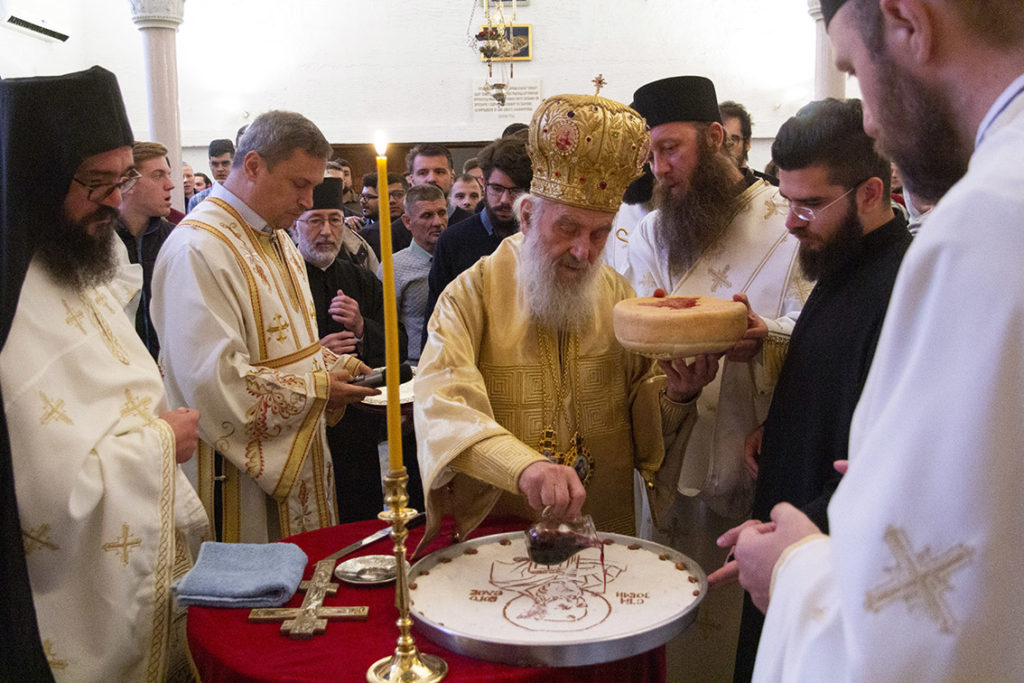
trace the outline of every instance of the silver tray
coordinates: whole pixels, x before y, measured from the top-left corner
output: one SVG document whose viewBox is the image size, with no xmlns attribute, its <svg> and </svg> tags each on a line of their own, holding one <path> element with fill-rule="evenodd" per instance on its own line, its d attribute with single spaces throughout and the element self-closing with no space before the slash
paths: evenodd
<svg viewBox="0 0 1024 683">
<path fill-rule="evenodd" d="M 687 570 L 698 582 L 686 585 L 699 590 L 699 595 L 691 602 L 670 615 L 639 626 L 631 625 L 628 631 L 615 636 L 597 638 L 574 632 L 552 633 L 548 642 L 518 642 L 514 639 L 500 636 L 486 628 L 470 627 L 460 623 L 441 622 L 417 608 L 415 591 L 410 592 L 413 602 L 410 612 L 417 630 L 438 645 L 462 655 L 511 665 L 537 667 L 565 667 L 591 665 L 630 657 L 661 646 L 679 634 L 696 619 L 698 606 L 708 591 L 707 578 L 703 570 L 692 560 L 678 551 L 650 541 L 617 534 L 599 532 L 599 537 L 624 546 L 650 551 L 659 560 L 685 564 Z M 414 563 L 409 575 L 410 587 L 426 574 L 473 549 L 478 552 L 484 546 L 501 544 L 505 540 L 515 543 L 524 537 L 523 532 L 512 532 L 473 539 L 437 551 Z"/>
</svg>

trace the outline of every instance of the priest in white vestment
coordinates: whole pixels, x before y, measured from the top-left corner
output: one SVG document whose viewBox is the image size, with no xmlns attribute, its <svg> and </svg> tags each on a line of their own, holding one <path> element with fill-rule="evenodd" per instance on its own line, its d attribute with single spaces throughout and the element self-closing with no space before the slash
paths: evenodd
<svg viewBox="0 0 1024 683">
<path fill-rule="evenodd" d="M 633 534 L 633 471 L 639 471 L 647 484 L 674 492 L 679 469 L 665 455 L 667 446 L 688 432 L 695 412 L 691 399 L 715 373 L 702 359 L 688 365 L 680 359 L 658 363 L 626 351 L 615 338 L 611 321 L 613 304 L 634 295 L 626 280 L 599 261 L 626 183 L 638 176 L 649 147 L 644 122 L 631 108 L 597 96 L 560 95 L 545 100 L 534 115 L 527 146 L 535 170 L 530 193 L 519 200 L 521 234 L 507 238 L 496 251 L 463 273 L 443 291 L 429 323 L 429 335 L 417 373 L 415 406 L 419 457 L 427 501 L 428 523 L 426 541 L 436 534 L 443 514 L 454 515 L 457 533 L 463 537 L 489 514 L 535 520 L 546 507 L 555 518 L 575 516 L 580 510 L 593 516 L 597 529 Z"/>
<path fill-rule="evenodd" d="M 766 418 L 778 372 L 799 310 L 811 290 L 798 271 L 797 242 L 785 227 L 785 203 L 774 186 L 752 176 L 746 179 L 723 150 L 725 136 L 713 82 L 700 76 L 680 76 L 648 83 L 634 93 L 634 104 L 651 126 L 655 209 L 630 233 L 628 250 L 632 283 L 639 296 L 650 296 L 657 288 L 676 296 L 743 297 L 756 324 L 742 345 L 719 360 L 720 371 L 696 400 L 698 416 L 689 439 L 676 445 L 684 451 L 676 503 L 671 518 L 652 536 L 679 549 L 707 568 L 720 566 L 726 554 L 714 545 L 717 536 L 749 515 L 755 483 L 743 463 L 744 441 Z M 715 680 L 729 677 L 738 630 L 742 591 L 734 586 L 712 592 L 702 605 L 697 627 L 691 630 L 692 645 L 685 648 L 698 676 Z M 643 524 L 642 536 L 653 532 Z"/>
<path fill-rule="evenodd" d="M 312 188 L 321 182 L 331 147 L 314 124 L 297 113 L 270 111 L 256 118 L 241 139 L 229 177 L 183 220 L 163 245 L 154 271 L 152 317 L 162 343 L 160 359 L 172 404 L 196 406 L 201 412 L 199 453 L 190 472 L 220 540 L 228 542 L 264 542 L 338 523 L 332 457 L 325 442 L 325 417 L 335 424 L 347 404 L 380 392 L 347 383 L 370 369 L 355 357 L 335 354 L 321 346 L 303 258 L 285 231 L 312 205 Z"/>
<path fill-rule="evenodd" d="M 60 681 L 174 681 L 190 674 L 184 647 L 184 613 L 172 610 L 171 582 L 191 566 L 187 544 L 207 532 L 206 517 L 198 498 L 177 464 L 195 452 L 198 414 L 187 407 L 169 411 L 159 370 L 135 331 L 134 316 L 142 283 L 142 267 L 128 263 L 128 253 L 114 233 L 122 191 L 134 184 L 131 147 L 133 138 L 114 75 L 98 67 L 66 76 L 0 81 L 0 118 L 3 122 L 2 169 L 5 296 L 12 292 L 17 304 L 0 358 L 3 410 L 8 425 L 22 546 L 43 650 L 52 677 Z M 5 638 L 3 680 L 37 680 L 46 674 L 25 661 L 26 651 L 10 649 Z M 19 590 L 17 578 L 4 570 L 4 594 Z M 3 626 L 5 631 L 25 628 L 24 611 Z M 4 319 L 12 312 L 5 298 Z M 39 168 L 40 155 L 50 162 Z"/>
<path fill-rule="evenodd" d="M 773 524 L 727 534 L 722 545 L 735 544 L 741 581 L 767 615 L 753 677 L 765 681 L 998 681 L 1023 680 L 1024 583 L 1019 578 L 1024 546 L 1019 539 L 1024 519 L 1024 429 L 1020 428 L 1024 405 L 1024 192 L 1024 7 L 1018 2 L 992 2 L 976 13 L 974 3 L 866 2 L 822 2 L 838 67 L 857 75 L 864 98 L 865 128 L 897 162 L 913 195 L 939 202 L 903 260 L 874 358 L 851 428 L 849 469 L 829 506 L 830 537 L 822 536 L 803 514 L 785 503 L 772 510 Z"/>
</svg>

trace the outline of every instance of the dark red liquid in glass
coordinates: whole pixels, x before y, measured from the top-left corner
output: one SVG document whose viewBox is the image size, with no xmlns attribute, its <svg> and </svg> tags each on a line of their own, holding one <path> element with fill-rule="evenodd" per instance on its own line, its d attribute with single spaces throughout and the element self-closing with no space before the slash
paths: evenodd
<svg viewBox="0 0 1024 683">
<path fill-rule="evenodd" d="M 564 562 L 578 552 L 588 547 L 601 547 L 603 557 L 603 547 L 597 540 L 572 531 L 566 530 L 539 528 L 532 528 L 526 531 L 526 545 L 529 557 L 535 563 L 547 565 L 554 565 Z"/>
</svg>

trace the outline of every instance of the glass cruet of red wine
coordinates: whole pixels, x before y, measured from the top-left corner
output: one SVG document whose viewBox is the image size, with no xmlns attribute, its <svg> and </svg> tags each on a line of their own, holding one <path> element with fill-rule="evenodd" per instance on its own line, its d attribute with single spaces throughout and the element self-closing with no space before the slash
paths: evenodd
<svg viewBox="0 0 1024 683">
<path fill-rule="evenodd" d="M 573 520 L 557 519 L 549 515 L 546 508 L 539 521 L 525 531 L 527 551 L 531 561 L 545 565 L 554 565 L 564 562 L 580 551 L 590 547 L 602 547 L 591 515 L 583 515 Z"/>
</svg>

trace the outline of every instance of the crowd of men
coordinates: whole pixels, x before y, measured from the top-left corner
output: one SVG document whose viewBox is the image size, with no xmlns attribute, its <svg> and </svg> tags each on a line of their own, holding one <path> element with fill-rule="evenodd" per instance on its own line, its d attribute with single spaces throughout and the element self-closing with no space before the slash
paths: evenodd
<svg viewBox="0 0 1024 683">
<path fill-rule="evenodd" d="M 1011 0 L 976 5 L 956 0 L 831 0 L 822 4 L 838 67 L 859 77 L 863 99 L 812 101 L 784 123 L 773 140 L 771 175 L 747 167 L 753 125 L 743 105 L 719 101 L 714 83 L 698 75 L 665 78 L 637 87 L 630 107 L 596 95 L 556 95 L 543 101 L 528 126 L 510 127 L 455 173 L 450 150 L 433 142 L 415 146 L 381 198 L 376 173 L 356 177 L 313 122 L 298 113 L 272 110 L 208 148 L 213 185 L 197 192 L 194 168 L 184 169 L 188 215 L 171 214 L 172 175 L 163 144 L 134 140 L 115 76 L 99 67 L 65 76 L 0 80 L 0 324 L 2 558 L 5 580 L 1 679 L 130 680 L 187 676 L 180 611 L 173 610 L 170 587 L 202 540 L 262 543 L 378 513 L 383 418 L 354 406 L 378 391 L 352 381 L 384 362 L 380 206 L 389 201 L 401 357 L 418 365 L 409 441 L 412 504 L 428 511 L 425 545 L 451 517 L 454 539 L 464 539 L 489 515 L 593 517 L 598 530 L 650 537 L 680 549 L 712 574 L 699 621 L 685 634 L 684 669 L 700 680 L 996 680 L 1024 676 L 1015 630 L 1024 590 L 1013 577 L 1023 553 L 1010 535 L 1020 527 L 1024 311 L 1018 257 L 1024 212 L 1019 154 L 1024 153 L 1024 9 Z M 734 298 L 748 309 L 745 337 L 726 353 L 656 361 L 625 351 L 611 329 L 616 302 L 656 293 Z M 898 164 L 907 212 L 894 204 L 890 158 Z"/>
</svg>

